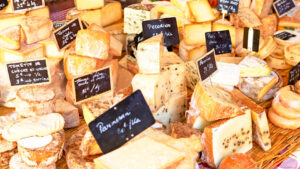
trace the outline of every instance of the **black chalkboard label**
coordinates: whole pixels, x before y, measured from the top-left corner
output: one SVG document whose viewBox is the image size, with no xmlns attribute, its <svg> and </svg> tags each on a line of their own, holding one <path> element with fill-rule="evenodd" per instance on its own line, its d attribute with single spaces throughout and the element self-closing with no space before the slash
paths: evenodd
<svg viewBox="0 0 300 169">
<path fill-rule="evenodd" d="M 1 10 L 7 6 L 8 5 L 8 1 L 6 0 L 0 0 L 0 10 Z"/>
<path fill-rule="evenodd" d="M 295 37 L 297 36 L 293 34 L 285 31 L 284 31 L 282 32 L 281 32 L 275 35 L 274 37 L 284 40 L 288 40 L 293 37 Z"/>
<path fill-rule="evenodd" d="M 176 18 L 174 17 L 170 17 L 172 18 L 167 18 L 151 20 L 144 21 L 142 22 L 143 30 L 143 35 L 145 39 L 148 39 L 149 38 L 157 35 L 163 33 L 164 37 L 164 45 L 167 46 L 171 46 L 175 44 L 179 44 L 179 36 L 178 31 Z"/>
<path fill-rule="evenodd" d="M 277 1 L 273 3 L 273 6 L 278 16 L 281 17 L 285 16 L 287 13 L 296 7 L 296 5 L 294 1 L 295 0 L 277 0 Z"/>
<path fill-rule="evenodd" d="M 121 4 L 123 9 L 128 6 L 134 4 L 140 3 L 142 1 L 140 0 L 116 0 L 119 1 Z"/>
<path fill-rule="evenodd" d="M 18 12 L 25 11 L 29 11 L 31 10 L 40 8 L 45 6 L 45 1 L 43 0 L 12 0 L 14 11 Z"/>
<path fill-rule="evenodd" d="M 47 65 L 47 60 L 45 59 L 40 59 L 38 60 L 34 60 L 21 62 L 11 63 L 7 63 L 6 65 L 11 85 L 12 86 L 19 86 L 37 84 L 45 84 L 50 83 L 50 76 L 49 71 Z"/>
<path fill-rule="evenodd" d="M 54 22 L 53 25 L 54 29 L 57 29 L 61 27 L 67 23 L 67 21 L 57 21 L 59 22 Z"/>
<path fill-rule="evenodd" d="M 260 30 L 246 27 L 245 26 L 244 31 L 243 44 L 243 48 L 247 49 L 251 51 L 258 52 L 259 48 L 260 32 Z"/>
<path fill-rule="evenodd" d="M 112 88 L 113 84 L 112 77 L 111 66 L 109 66 L 101 69 L 89 74 L 78 77 L 73 79 L 73 87 L 75 95 L 75 102 L 78 103 L 91 99 L 96 96 L 97 96 L 110 92 L 112 92 Z"/>
<path fill-rule="evenodd" d="M 134 41 L 136 46 L 137 47 L 139 43 L 145 40 L 147 40 L 143 37 L 143 33 L 141 33 L 139 34 L 134 37 Z"/>
<path fill-rule="evenodd" d="M 76 38 L 77 34 L 79 30 L 83 29 L 82 27 L 82 23 L 79 18 L 77 18 L 67 23 L 63 26 L 56 30 L 55 30 L 53 34 L 54 34 L 55 39 L 58 49 L 62 49 L 68 47 Z"/>
<path fill-rule="evenodd" d="M 239 5 L 239 0 L 218 0 L 218 5 L 217 10 L 220 11 L 227 11 L 229 13 L 238 13 Z"/>
<path fill-rule="evenodd" d="M 88 125 L 97 142 L 103 153 L 107 153 L 116 149 L 120 147 L 127 142 L 154 124 L 155 120 L 142 94 L 140 90 L 138 90 L 132 94 L 116 105 L 97 118 Z"/>
<path fill-rule="evenodd" d="M 289 83 L 287 84 L 292 85 L 293 85 L 298 81 L 300 80 L 300 61 L 296 66 L 291 69 L 289 73 Z"/>
<path fill-rule="evenodd" d="M 201 79 L 203 81 L 205 80 L 215 72 L 217 71 L 217 68 L 215 56 L 215 52 L 216 51 L 212 50 L 209 52 L 198 60 L 197 59 L 198 72 Z"/>
<path fill-rule="evenodd" d="M 218 55 L 220 54 L 231 53 L 232 49 L 232 45 L 231 41 L 230 32 L 227 30 L 223 31 L 221 31 L 207 32 L 205 33 L 206 43 L 207 51 L 211 51 L 213 49 L 215 50 L 215 54 Z"/>
</svg>

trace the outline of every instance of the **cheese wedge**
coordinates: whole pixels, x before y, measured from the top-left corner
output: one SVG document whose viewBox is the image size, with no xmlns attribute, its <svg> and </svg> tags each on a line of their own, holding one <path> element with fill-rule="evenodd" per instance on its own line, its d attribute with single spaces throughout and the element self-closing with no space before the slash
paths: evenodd
<svg viewBox="0 0 300 169">
<path fill-rule="evenodd" d="M 102 23 L 101 19 L 102 19 L 101 13 L 101 9 L 96 9 L 94 10 L 88 10 L 80 11 L 80 14 L 79 15 L 81 20 L 85 21 L 86 22 L 90 25 L 94 23 L 98 25 L 101 25 Z"/>
<path fill-rule="evenodd" d="M 206 50 L 206 47 L 205 46 L 194 44 L 196 45 L 190 45 L 186 44 L 184 39 L 180 41 L 179 48 L 179 55 L 184 61 L 188 61 L 193 60 L 193 58 L 197 58 L 200 56 L 195 57 L 191 58 L 193 57 L 190 57 L 189 53 L 193 50 L 195 49 L 196 51 L 198 48 L 205 47 Z M 201 52 L 200 50 L 199 54 Z M 196 60 L 198 59 L 194 59 Z"/>
<path fill-rule="evenodd" d="M 104 6 L 104 0 L 86 0 L 88 1 L 84 0 L 75 0 L 75 4 L 77 9 L 79 10 L 94 9 L 100 8 Z"/>
<path fill-rule="evenodd" d="M 46 6 L 41 8 L 40 8 L 29 11 L 25 14 L 28 16 L 40 16 L 50 18 L 50 11 L 48 6 Z"/>
<path fill-rule="evenodd" d="M 52 32 L 53 28 L 53 24 L 51 20 L 49 18 L 40 16 L 29 16 L 21 20 L 21 25 L 26 37 L 26 42 L 27 44 L 31 44 L 39 41 L 42 40 L 49 38 Z"/>
<path fill-rule="evenodd" d="M 206 0 L 190 0 L 192 1 L 188 1 L 187 3 L 191 13 L 194 18 L 196 22 L 202 22 L 211 21 L 216 19 L 211 7 L 208 1 Z"/>
<path fill-rule="evenodd" d="M 180 18 L 184 18 L 185 16 L 185 14 L 180 10 L 176 7 L 170 4 L 172 3 L 169 2 L 160 2 L 162 3 L 158 3 L 155 7 L 159 13 L 167 14 L 170 15 L 175 16 Z"/>
<path fill-rule="evenodd" d="M 300 48 L 300 44 L 291 44 L 293 45 L 286 46 L 285 49 L 285 59 L 287 63 L 293 66 L 296 66 L 300 61 L 300 56 L 299 52 Z"/>
<path fill-rule="evenodd" d="M 197 47 L 189 51 L 188 52 L 188 59 L 186 60 L 191 61 L 189 60 L 197 61 L 200 57 L 204 56 L 207 52 L 206 46 L 199 46 L 201 47 Z"/>
<path fill-rule="evenodd" d="M 44 46 L 45 53 L 46 57 L 51 58 L 64 58 L 64 56 L 66 49 L 59 50 L 57 47 L 56 43 L 52 36 L 51 37 L 42 41 L 39 41 L 38 43 Z"/>
<path fill-rule="evenodd" d="M 157 74 L 145 75 L 147 74 L 136 74 L 133 79 L 132 82 L 133 91 L 140 89 L 144 97 L 152 112 L 157 110 L 165 103 L 169 100 L 170 96 L 170 77 L 170 73 L 169 71 L 165 71 Z"/>
<path fill-rule="evenodd" d="M 0 30 L 2 30 L 9 27 L 15 26 L 20 24 L 22 19 L 25 18 L 25 15 L 21 14 L 11 13 L 7 14 L 1 14 L 0 17 Z"/>
<path fill-rule="evenodd" d="M 122 147 L 112 152 L 102 156 L 94 160 L 97 169 L 115 169 L 124 168 L 125 165 L 129 169 L 140 169 L 146 166 L 150 169 L 167 168 L 179 162 L 184 159 L 184 153 L 182 153 L 173 148 L 157 142 L 149 138 L 143 138 L 128 145 Z M 118 159 L 118 163 L 114 162 Z"/>
<path fill-rule="evenodd" d="M 205 22 L 207 23 L 203 23 L 189 24 L 184 26 L 183 34 L 184 36 L 184 42 L 189 45 L 206 45 L 205 34 L 207 32 L 211 32 L 212 27 L 210 22 Z"/>
<path fill-rule="evenodd" d="M 44 57 L 44 49 L 42 45 L 40 44 L 30 44 L 32 45 L 21 44 L 21 45 L 20 49 L 16 50 L 2 49 L 0 49 L 0 62 L 4 63 L 7 62 L 19 61 L 25 59 L 32 59 Z"/>
<path fill-rule="evenodd" d="M 81 30 L 77 33 L 76 42 L 76 46 L 75 51 L 77 55 L 88 56 L 94 58 L 102 59 L 104 60 L 108 59 L 109 55 L 108 53 L 109 51 L 110 38 L 110 34 L 106 33 L 106 32 L 90 30 Z"/>
<path fill-rule="evenodd" d="M 249 109 L 251 110 L 253 137 L 254 141 L 265 151 L 268 151 L 271 147 L 271 143 L 269 126 L 267 117 L 266 112 L 264 108 L 258 105 L 249 98 L 242 93 L 238 89 L 234 89 L 232 92 L 234 97 L 233 98 L 240 106 L 240 107 L 244 106 Z"/>
<path fill-rule="evenodd" d="M 159 110 L 154 113 L 153 114 L 154 118 L 159 121 L 163 123 L 164 125 L 169 126 L 170 124 L 170 122 L 178 121 L 180 122 L 184 120 L 185 119 L 184 115 L 187 108 L 187 95 L 186 93 L 182 93 L 180 94 L 172 95 L 168 101 L 168 102 L 159 108 Z"/>
<path fill-rule="evenodd" d="M 18 24 L 17 26 L 10 27 L 5 29 L 1 31 L 0 32 L 0 47 L 3 48 L 16 50 L 20 48 L 21 38 L 21 28 Z"/>
<path fill-rule="evenodd" d="M 207 80 L 208 85 L 211 82 L 215 84 L 223 85 L 228 86 L 237 86 L 239 82 L 240 74 L 240 69 L 238 65 L 234 64 L 219 62 L 217 62 L 217 65 L 218 69 L 211 77 L 210 75 L 210 79 L 209 83 Z"/>
<path fill-rule="evenodd" d="M 161 59 L 163 55 L 164 50 L 163 43 L 163 34 L 159 34 L 159 35 L 152 37 L 138 44 L 137 51 L 137 63 L 139 68 L 139 72 L 144 74 L 148 74 L 159 73 L 161 69 Z"/>
<path fill-rule="evenodd" d="M 251 5 L 250 9 L 254 11 L 258 17 L 259 16 L 261 18 L 265 17 L 269 14 L 272 7 L 273 1 L 274 0 L 253 0 L 251 4 Z"/>
<path fill-rule="evenodd" d="M 194 21 L 194 18 L 191 13 L 187 4 L 188 1 L 191 1 L 189 0 L 172 0 L 170 1 L 172 5 L 173 5 L 179 9 L 184 12 L 185 16 L 185 18 L 189 20 L 190 21 Z"/>
<path fill-rule="evenodd" d="M 270 75 L 272 70 L 270 69 L 265 61 L 253 56 L 247 56 L 239 63 L 240 69 L 240 76 L 243 77 L 259 77 L 268 76 Z"/>
<path fill-rule="evenodd" d="M 122 7 L 120 2 L 118 1 L 112 1 L 112 3 L 109 3 L 102 8 L 101 11 L 101 26 L 103 26 L 103 27 L 114 23 L 122 19 L 123 13 Z M 92 1 L 94 0 L 90 0 Z M 86 3 L 85 1 L 84 3 Z"/>
<path fill-rule="evenodd" d="M 213 123 L 213 121 L 208 121 L 203 118 L 200 116 L 199 115 L 199 111 L 196 110 L 192 108 L 190 108 L 187 112 L 186 110 L 187 119 L 187 123 L 191 126 L 196 129 L 200 129 L 198 130 L 203 131 L 205 127 Z"/>
<path fill-rule="evenodd" d="M 167 18 L 176 17 L 177 27 L 182 27 L 186 24 L 190 24 L 191 22 L 188 20 L 184 18 L 177 17 L 172 15 L 167 14 L 163 14 L 159 17 L 162 18 Z"/>
<path fill-rule="evenodd" d="M 252 130 L 251 115 L 250 111 L 246 111 L 245 114 L 239 116 L 224 120 L 219 121 L 206 127 L 203 134 L 202 139 L 203 144 L 204 148 L 204 158 L 206 163 L 210 166 L 214 168 L 218 167 L 222 159 L 231 154 L 236 153 L 245 153 L 249 151 L 252 147 Z"/>
<path fill-rule="evenodd" d="M 247 8 L 243 8 L 239 9 L 239 11 L 237 15 L 239 19 L 240 23 L 243 27 L 253 27 L 251 28 L 257 27 L 262 25 L 262 24 L 259 18 L 258 17 L 251 9 Z"/>
<path fill-rule="evenodd" d="M 238 107 L 233 99 L 231 94 L 225 90 L 221 88 L 210 86 L 206 84 L 202 84 L 198 82 L 195 88 L 190 104 L 190 109 L 193 109 L 200 113 L 199 115 L 203 118 L 208 121 L 213 121 L 221 119 L 223 119 L 236 116 L 240 114 L 241 112 L 240 108 Z"/>
</svg>

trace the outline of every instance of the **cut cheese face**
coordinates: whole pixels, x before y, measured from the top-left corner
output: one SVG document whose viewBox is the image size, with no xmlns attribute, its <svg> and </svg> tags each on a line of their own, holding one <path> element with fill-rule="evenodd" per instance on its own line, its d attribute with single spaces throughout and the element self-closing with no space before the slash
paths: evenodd
<svg viewBox="0 0 300 169">
<path fill-rule="evenodd" d="M 155 141 L 149 138 L 142 138 L 128 145 L 122 147 L 112 152 L 102 156 L 94 160 L 95 164 L 96 164 L 96 168 L 109 169 L 139 169 L 147 167 L 147 169 L 162 169 L 167 168 L 184 159 L 184 154 L 170 147 Z"/>
<path fill-rule="evenodd" d="M 52 135 L 46 135 L 48 136 L 38 137 L 34 136 L 32 137 L 24 138 L 17 141 L 18 145 L 19 145 L 25 148 L 32 149 L 43 147 L 47 145 L 51 142 L 53 138 L 52 139 Z"/>
<path fill-rule="evenodd" d="M 259 77 L 268 76 L 270 75 L 272 70 L 270 69 L 265 61 L 253 56 L 247 56 L 239 63 L 240 69 L 240 76 L 243 77 Z"/>
<path fill-rule="evenodd" d="M 94 58 L 102 59 L 104 60 L 108 59 L 109 55 L 108 56 L 110 41 L 110 34 L 109 34 L 105 32 L 92 30 L 81 30 L 77 33 L 76 42 L 76 46 L 75 51 L 77 55 L 88 56 Z"/>
<path fill-rule="evenodd" d="M 103 27 L 114 23 L 117 22 L 122 19 L 123 13 L 122 7 L 120 2 L 118 1 L 112 1 L 112 3 L 109 3 L 102 8 L 101 11 L 101 26 L 103 26 Z M 93 1 L 95 0 L 91 0 L 89 1 Z M 83 2 L 86 3 L 88 2 Z"/>
<path fill-rule="evenodd" d="M 191 13 L 194 18 L 196 22 L 202 22 L 211 21 L 215 19 L 216 19 L 212 9 L 208 1 L 206 0 L 190 0 L 192 1 L 188 1 L 187 3 Z"/>
<path fill-rule="evenodd" d="M 244 115 L 241 115 L 227 120 L 223 120 L 206 127 L 204 130 L 203 141 L 205 145 L 204 146 L 205 161 L 212 167 L 218 167 L 222 159 L 229 155 L 233 153 L 245 153 L 249 151 L 252 147 L 252 130 L 251 115 L 250 111 L 246 111 Z"/>
<path fill-rule="evenodd" d="M 10 27 L 5 29 L 1 31 L 0 32 L 0 47 L 3 48 L 16 50 L 20 48 L 21 38 L 21 28 L 18 24 L 17 26 Z"/>
<path fill-rule="evenodd" d="M 104 0 L 75 0 L 75 4 L 77 9 L 80 10 L 95 9 L 100 8 L 104 6 Z"/>
<path fill-rule="evenodd" d="M 51 37 L 45 40 L 41 41 L 38 42 L 38 43 L 43 45 L 45 50 L 46 57 L 51 58 L 64 58 L 65 51 L 66 49 L 59 50 L 57 47 L 55 40 Z"/>
<path fill-rule="evenodd" d="M 217 64 L 218 70 L 210 77 L 210 81 L 213 83 L 223 85 L 234 86 L 238 85 L 240 76 L 240 69 L 238 65 L 234 64 L 219 62 L 217 62 Z M 209 83 L 208 81 L 207 83 Z"/>
<path fill-rule="evenodd" d="M 211 32 L 211 23 L 209 22 L 205 22 L 207 23 L 200 23 L 185 25 L 184 28 L 184 42 L 189 45 L 204 45 L 206 44 L 205 35 L 206 32 Z"/>
<path fill-rule="evenodd" d="M 88 25 L 90 25 L 94 23 L 95 24 L 99 25 L 103 24 L 101 22 L 102 17 L 101 16 L 101 9 L 97 9 L 93 10 L 90 10 L 80 11 L 79 17 L 80 15 L 81 20 L 85 21 Z"/>
<path fill-rule="evenodd" d="M 176 7 L 170 4 L 172 3 L 169 2 L 161 2 L 163 3 L 158 3 L 155 7 L 158 12 L 161 13 L 170 15 L 181 18 L 185 18 L 185 14 L 179 9 Z"/>
<path fill-rule="evenodd" d="M 25 18 L 25 15 L 21 14 L 9 13 L 11 14 L 0 14 L 0 30 L 2 30 L 9 27 L 15 26 L 20 24 L 22 19 Z"/>
<path fill-rule="evenodd" d="M 29 16 L 40 16 L 48 18 L 50 18 L 50 11 L 48 7 L 49 6 L 47 6 L 37 9 L 32 10 L 27 12 L 26 15 Z"/>
<path fill-rule="evenodd" d="M 196 63 L 193 61 L 188 61 L 190 62 L 185 62 L 186 74 L 186 79 L 187 87 L 192 90 L 194 90 L 195 87 L 197 83 L 200 79 L 199 74 L 198 76 L 198 71 Z"/>
<path fill-rule="evenodd" d="M 156 36 L 155 36 L 148 39 L 138 44 L 137 57 L 137 63 L 139 67 L 139 72 L 141 73 L 148 74 L 159 73 L 161 69 L 161 59 L 163 55 L 164 51 L 163 42 L 163 35 L 161 34 Z"/>
<path fill-rule="evenodd" d="M 253 27 L 251 28 L 257 27 L 262 25 L 262 24 L 259 18 L 258 17 L 251 9 L 247 8 L 240 8 L 238 13 L 237 15 L 240 21 L 242 26 L 245 27 Z"/>
<path fill-rule="evenodd" d="M 199 112 L 195 111 L 197 110 L 191 109 L 187 111 L 186 110 L 187 116 L 187 123 L 190 124 L 193 128 L 198 129 L 202 131 L 203 131 L 205 127 L 213 123 L 213 122 L 205 120 L 205 119 L 200 116 L 199 117 Z"/>
</svg>

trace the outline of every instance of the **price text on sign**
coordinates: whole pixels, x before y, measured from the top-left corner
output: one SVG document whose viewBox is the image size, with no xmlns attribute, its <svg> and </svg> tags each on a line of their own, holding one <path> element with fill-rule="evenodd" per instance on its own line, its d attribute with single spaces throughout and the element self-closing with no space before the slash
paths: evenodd
<svg viewBox="0 0 300 169">
<path fill-rule="evenodd" d="M 89 122 L 89 127 L 97 142 L 103 153 L 107 153 L 116 149 L 120 147 L 140 133 L 154 124 L 155 120 L 140 90 L 138 90 L 132 94 L 100 116 L 90 123 Z"/>
<path fill-rule="evenodd" d="M 178 31 L 176 18 L 174 17 L 170 17 L 172 18 L 167 18 L 151 20 L 144 21 L 142 22 L 143 30 L 143 35 L 145 39 L 148 39 L 149 38 L 157 35 L 163 33 L 164 37 L 164 45 L 167 46 L 171 46 L 175 44 L 179 44 L 179 36 Z"/>
<path fill-rule="evenodd" d="M 6 0 L 0 0 L 0 10 L 1 10 L 7 6 L 8 5 L 8 1 Z"/>
<path fill-rule="evenodd" d="M 231 41 L 230 32 L 227 30 L 223 31 L 221 31 L 207 32 L 205 33 L 206 43 L 207 51 L 211 51 L 213 49 L 215 50 L 215 54 L 220 54 L 231 53 L 232 49 L 232 45 Z"/>
<path fill-rule="evenodd" d="M 217 10 L 220 11 L 227 11 L 229 13 L 238 13 L 239 4 L 239 0 L 218 0 L 218 5 Z"/>
<path fill-rule="evenodd" d="M 74 90 L 75 95 L 76 103 L 79 103 L 88 99 L 90 99 L 96 96 L 107 93 L 112 91 L 113 82 L 112 80 L 111 67 L 106 67 L 102 69 L 92 73 L 78 77 L 73 80 Z"/>
<path fill-rule="evenodd" d="M 6 64 L 7 69 L 11 85 L 12 86 L 18 86 L 36 84 L 41 84 L 50 83 L 50 77 L 49 72 L 47 67 L 47 63 L 46 59 L 39 59 L 41 60 L 27 61 L 14 63 L 10 63 Z"/>
<path fill-rule="evenodd" d="M 14 11 L 28 11 L 34 9 L 40 8 L 45 6 L 45 1 L 43 0 L 12 0 Z"/>
<path fill-rule="evenodd" d="M 64 25 L 58 29 L 54 31 L 54 35 L 56 42 L 57 45 L 59 49 L 61 49 L 65 48 L 71 44 L 76 38 L 78 31 L 82 29 L 82 24 L 80 20 L 80 19 L 77 18 L 73 20 Z"/>
<path fill-rule="evenodd" d="M 289 73 L 289 85 L 294 85 L 299 79 L 300 81 L 300 62 L 292 69 L 291 70 Z"/>
<path fill-rule="evenodd" d="M 275 35 L 274 36 L 274 37 L 284 40 L 289 40 L 289 39 L 297 36 L 293 34 L 285 31 L 279 33 Z"/>
<path fill-rule="evenodd" d="M 296 7 L 296 5 L 294 1 L 295 0 L 277 0 L 277 1 L 273 3 L 273 6 L 278 16 L 280 17 L 284 16 L 290 11 Z"/>
<path fill-rule="evenodd" d="M 204 81 L 205 80 L 215 72 L 217 71 L 217 67 L 216 63 L 215 54 L 214 50 L 212 50 L 198 60 L 197 62 L 198 70 L 199 75 L 202 81 Z"/>
</svg>

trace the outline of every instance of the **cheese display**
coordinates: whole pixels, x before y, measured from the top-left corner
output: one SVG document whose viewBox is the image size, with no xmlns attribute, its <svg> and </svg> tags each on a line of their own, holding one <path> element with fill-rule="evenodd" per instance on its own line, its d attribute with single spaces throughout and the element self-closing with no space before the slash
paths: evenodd
<svg viewBox="0 0 300 169">
<path fill-rule="evenodd" d="M 293 4 L 288 2 L 280 7 L 284 14 L 280 16 L 272 0 L 241 0 L 237 1 L 197 0 L 146 0 L 128 1 L 106 0 L 70 0 L 66 1 L 46 0 L 33 2 L 12 0 L 0 1 L 0 168 L 25 169 L 195 169 L 203 168 L 236 169 L 244 168 L 257 169 L 283 167 L 279 164 L 300 148 L 299 130 L 300 126 L 300 83 L 299 74 L 300 52 L 300 11 L 299 0 L 293 0 L 296 6 L 291 10 L 283 8 Z M 224 32 L 229 32 L 225 42 L 222 38 Z"/>
</svg>

